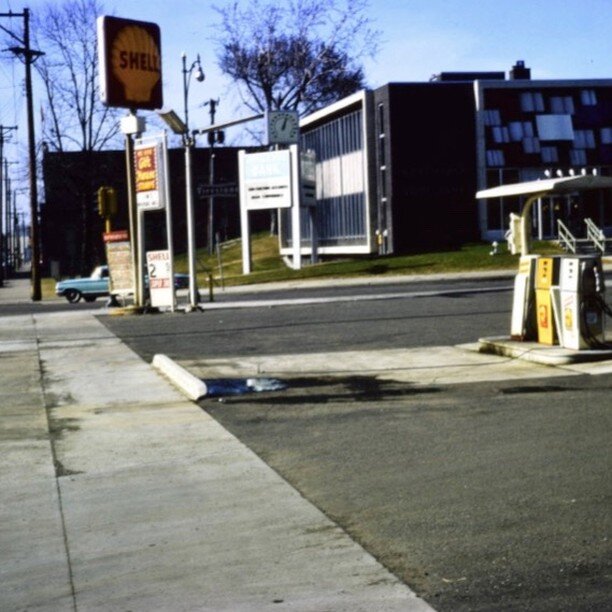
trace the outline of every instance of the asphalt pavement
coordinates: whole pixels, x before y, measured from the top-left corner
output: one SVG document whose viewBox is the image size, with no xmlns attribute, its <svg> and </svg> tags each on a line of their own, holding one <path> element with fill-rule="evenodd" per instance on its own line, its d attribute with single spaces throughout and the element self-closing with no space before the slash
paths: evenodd
<svg viewBox="0 0 612 612">
<path fill-rule="evenodd" d="M 35 304 L 29 314 L 0 317 L 0 480 L 2 491 L 0 530 L 0 608 L 4 610 L 310 610 L 426 610 L 431 608 L 251 451 L 126 346 L 95 318 L 96 309 L 56 313 L 37 312 Z M 0 302 L 15 303 L 29 301 L 29 281 L 7 281 L 0 291 Z"/>
</svg>

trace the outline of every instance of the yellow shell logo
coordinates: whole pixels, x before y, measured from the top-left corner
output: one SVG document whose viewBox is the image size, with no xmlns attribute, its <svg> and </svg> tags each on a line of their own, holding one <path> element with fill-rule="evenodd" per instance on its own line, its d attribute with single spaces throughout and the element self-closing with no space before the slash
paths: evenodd
<svg viewBox="0 0 612 612">
<path fill-rule="evenodd" d="M 160 52 L 152 36 L 143 28 L 136 26 L 130 26 L 122 29 L 115 38 L 112 47 L 112 72 L 123 85 L 125 97 L 130 101 L 139 102 L 146 102 L 150 100 L 152 90 L 161 78 L 161 63 Z"/>
</svg>

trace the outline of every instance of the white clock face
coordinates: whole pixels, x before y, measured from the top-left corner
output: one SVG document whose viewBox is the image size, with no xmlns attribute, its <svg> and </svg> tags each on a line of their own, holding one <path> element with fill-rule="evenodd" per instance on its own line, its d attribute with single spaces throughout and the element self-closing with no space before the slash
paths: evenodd
<svg viewBox="0 0 612 612">
<path fill-rule="evenodd" d="M 291 111 L 270 111 L 268 114 L 268 139 L 270 144 L 280 143 L 285 144 L 297 143 L 299 134 L 299 118 L 297 112 Z"/>
</svg>

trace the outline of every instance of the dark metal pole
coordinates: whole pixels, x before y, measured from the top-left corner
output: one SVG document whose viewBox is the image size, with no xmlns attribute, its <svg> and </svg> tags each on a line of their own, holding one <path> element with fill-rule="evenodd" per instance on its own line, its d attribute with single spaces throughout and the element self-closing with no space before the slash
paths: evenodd
<svg viewBox="0 0 612 612">
<path fill-rule="evenodd" d="M 26 7 L 21 14 L 12 12 L 0 14 L 1 17 L 24 17 L 24 34 L 22 39 L 6 30 L 12 37 L 22 43 L 24 47 L 11 47 L 7 49 L 18 55 L 23 55 L 25 64 L 25 81 L 28 134 L 28 155 L 31 227 L 31 250 L 32 254 L 31 271 L 32 301 L 41 301 L 40 250 L 38 198 L 36 170 L 36 158 L 33 101 L 31 66 L 35 59 L 44 53 L 30 49 L 30 11 Z"/>
<path fill-rule="evenodd" d="M 30 45 L 29 18 L 29 9 L 25 8 L 23 13 L 24 19 L 24 50 L 26 72 L 25 79 L 28 133 L 28 155 L 31 223 L 31 246 L 32 250 L 31 277 L 32 292 L 31 297 L 34 302 L 42 300 L 40 266 L 40 250 L 37 183 L 36 168 L 36 156 L 32 85 L 31 66 L 36 55 L 31 52 Z"/>
<path fill-rule="evenodd" d="M 127 187 L 128 208 L 129 222 L 129 234 L 131 246 L 132 268 L 134 292 L 134 300 L 136 308 L 142 306 L 141 299 L 142 292 L 140 287 L 139 258 L 137 246 L 137 216 L 138 214 L 136 202 L 134 159 L 134 143 L 131 134 L 125 133 L 125 152 Z M 136 114 L 132 110 L 131 114 Z"/>
<path fill-rule="evenodd" d="M 3 171 L 4 166 L 3 159 L 4 130 L 4 126 L 0 126 L 0 287 L 3 286 L 4 277 L 5 255 L 3 236 L 3 226 L 2 222 L 3 212 L 3 207 L 5 204 L 4 178 Z"/>
</svg>

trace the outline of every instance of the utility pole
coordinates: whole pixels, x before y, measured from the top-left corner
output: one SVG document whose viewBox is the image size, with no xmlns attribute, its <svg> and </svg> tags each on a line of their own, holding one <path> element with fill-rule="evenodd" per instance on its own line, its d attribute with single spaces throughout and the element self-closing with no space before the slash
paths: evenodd
<svg viewBox="0 0 612 612">
<path fill-rule="evenodd" d="M 221 130 L 208 131 L 208 140 L 210 148 L 209 169 L 209 185 L 214 185 L 215 163 L 215 158 L 214 147 L 216 143 L 222 144 L 224 141 L 224 132 Z M 208 235 L 207 239 L 208 247 L 208 254 L 212 255 L 214 251 L 214 221 L 215 199 L 214 195 L 209 195 L 208 223 Z M 220 100 L 210 99 L 201 106 L 209 106 L 210 121 L 210 125 L 213 126 L 215 122 L 215 116 L 217 107 Z"/>
<path fill-rule="evenodd" d="M 31 66 L 37 58 L 45 53 L 30 48 L 30 12 L 26 7 L 22 13 L 0 13 L 0 17 L 23 18 L 23 37 L 21 38 L 2 26 L 0 27 L 21 45 L 8 48 L 15 55 L 23 58 L 25 65 L 25 78 L 28 136 L 28 152 L 31 228 L 31 246 L 32 254 L 31 269 L 32 301 L 38 301 L 42 300 L 40 265 L 40 249 L 36 161 L 33 101 Z"/>
<path fill-rule="evenodd" d="M 5 138 L 5 134 L 10 137 L 10 131 L 18 128 L 15 126 L 8 126 L 0 125 L 0 287 L 3 286 L 5 275 L 5 266 L 7 259 L 5 255 L 6 251 L 3 234 L 2 227 L 3 212 L 8 210 L 7 192 L 4 187 L 5 183 L 5 178 L 4 174 L 6 166 L 4 163 L 4 153 L 3 153 Z M 5 229 L 8 235 L 8 224 Z"/>
</svg>

